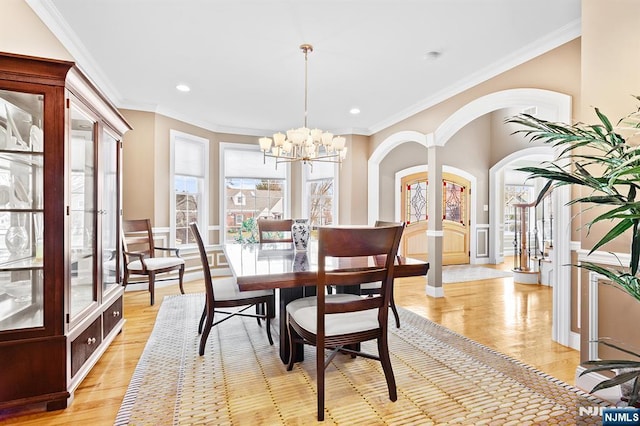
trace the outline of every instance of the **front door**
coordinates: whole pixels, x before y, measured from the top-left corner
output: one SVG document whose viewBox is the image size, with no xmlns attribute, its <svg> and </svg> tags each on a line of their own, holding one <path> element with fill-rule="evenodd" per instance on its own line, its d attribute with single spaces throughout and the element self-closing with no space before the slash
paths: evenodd
<svg viewBox="0 0 640 426">
<path fill-rule="evenodd" d="M 449 173 L 443 173 L 443 261 L 443 265 L 460 264 L 468 264 L 470 260 L 469 245 L 469 214 L 470 182 L 460 176 Z M 401 244 L 403 255 L 427 261 L 427 195 L 428 175 L 425 171 L 405 176 L 402 180 L 401 216 L 406 223 L 406 226 Z"/>
</svg>

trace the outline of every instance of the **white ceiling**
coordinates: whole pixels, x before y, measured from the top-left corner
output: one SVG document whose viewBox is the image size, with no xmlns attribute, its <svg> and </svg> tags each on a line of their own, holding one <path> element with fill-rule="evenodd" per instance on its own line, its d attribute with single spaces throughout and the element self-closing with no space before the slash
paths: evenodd
<svg viewBox="0 0 640 426">
<path fill-rule="evenodd" d="M 304 57 L 298 46 L 305 42 L 315 46 L 308 63 L 308 125 L 337 133 L 371 134 L 579 36 L 581 0 L 219 0 L 26 0 L 70 52 L 79 64 L 118 107 L 158 112 L 214 131 L 259 135 L 303 125 L 304 116 Z M 191 86 L 190 93 L 180 93 L 174 88 L 179 82 Z M 360 107 L 360 115 L 350 115 L 351 107 Z M 427 53 L 434 51 L 441 52 L 436 59 Z"/>
</svg>

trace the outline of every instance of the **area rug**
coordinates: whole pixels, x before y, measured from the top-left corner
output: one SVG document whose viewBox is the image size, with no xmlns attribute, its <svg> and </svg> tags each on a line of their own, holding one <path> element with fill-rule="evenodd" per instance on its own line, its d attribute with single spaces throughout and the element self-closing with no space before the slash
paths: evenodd
<svg viewBox="0 0 640 426">
<path fill-rule="evenodd" d="M 442 267 L 442 282 L 446 284 L 471 281 L 509 277 L 513 277 L 513 272 L 475 265 L 450 265 Z"/>
<path fill-rule="evenodd" d="M 385 379 L 378 362 L 362 358 L 351 359 L 348 355 L 336 357 L 326 371 L 326 398 L 325 425 L 401 425 L 598 424 L 601 420 L 596 416 L 579 416 L 579 407 L 589 407 L 583 412 L 596 412 L 598 407 L 608 405 L 604 401 L 399 307 L 402 325 L 400 329 L 390 325 L 389 347 L 398 390 L 398 401 L 389 401 Z M 198 356 L 197 325 L 204 299 L 200 293 L 165 297 L 152 333 L 137 366 L 115 422 L 116 425 L 183 425 L 192 424 L 225 425 L 304 425 L 316 422 L 316 397 L 314 349 L 305 347 L 305 360 L 288 373 L 279 358 L 277 344 L 269 346 L 264 329 L 252 318 L 235 318 L 213 328 L 204 356 Z M 375 344 L 367 344 L 363 347 L 375 353 Z"/>
</svg>

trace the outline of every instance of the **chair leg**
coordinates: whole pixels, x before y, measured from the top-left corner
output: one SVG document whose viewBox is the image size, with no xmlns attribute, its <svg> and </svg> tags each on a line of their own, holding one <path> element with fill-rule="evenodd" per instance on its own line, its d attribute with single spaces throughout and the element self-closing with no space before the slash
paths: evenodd
<svg viewBox="0 0 640 426">
<path fill-rule="evenodd" d="M 396 324 L 396 328 L 400 328 L 400 324 L 399 315 L 396 307 L 394 298 L 393 287 L 391 289 L 390 302 L 390 306 L 394 315 Z"/>
<path fill-rule="evenodd" d="M 213 308 L 205 305 L 205 312 L 202 312 L 204 316 L 206 311 L 206 321 L 201 335 L 199 347 L 199 355 L 202 356 L 204 355 L 206 343 L 211 330 L 213 324 L 213 320 L 214 312 Z"/>
<path fill-rule="evenodd" d="M 317 375 L 316 379 L 317 383 L 317 417 L 318 421 L 324 421 L 325 395 L 325 383 L 324 348 L 317 344 L 316 347 L 316 365 Z"/>
<path fill-rule="evenodd" d="M 198 330 L 198 334 L 201 334 L 203 329 L 203 325 L 206 318 L 207 309 L 206 305 L 206 301 L 203 310 L 199 323 Z"/>
<path fill-rule="evenodd" d="M 390 306 L 394 315 L 396 324 L 396 328 L 400 328 L 400 324 L 399 315 L 394 301 L 392 299 L 390 302 Z"/>
<path fill-rule="evenodd" d="M 154 303 L 155 295 L 155 273 L 150 271 L 148 275 L 149 279 L 149 283 L 150 299 L 150 303 L 153 307 Z"/>
<path fill-rule="evenodd" d="M 388 349 L 386 333 L 377 339 L 379 355 L 382 366 L 387 383 L 389 393 L 389 397 L 391 401 L 397 401 L 397 393 L 395 380 L 390 359 Z"/>
<path fill-rule="evenodd" d="M 184 263 L 179 270 L 179 286 L 181 293 L 181 294 L 185 294 L 183 286 L 183 281 L 185 269 Z"/>
<path fill-rule="evenodd" d="M 287 371 L 291 371 L 295 362 L 296 356 L 296 346 L 295 342 L 297 336 L 295 335 L 297 334 L 289 324 L 287 324 L 287 331 L 289 339 L 289 358 L 287 366 Z"/>
<path fill-rule="evenodd" d="M 261 303 L 255 304 L 256 318 L 258 325 L 261 325 L 261 320 L 260 316 L 262 315 L 266 315 L 266 313 L 264 309 L 264 305 Z"/>
<path fill-rule="evenodd" d="M 272 344 L 273 346 L 273 341 L 271 333 L 271 330 L 270 319 L 268 315 L 266 315 L 265 319 L 265 323 L 267 334 L 268 340 L 271 346 Z"/>
</svg>

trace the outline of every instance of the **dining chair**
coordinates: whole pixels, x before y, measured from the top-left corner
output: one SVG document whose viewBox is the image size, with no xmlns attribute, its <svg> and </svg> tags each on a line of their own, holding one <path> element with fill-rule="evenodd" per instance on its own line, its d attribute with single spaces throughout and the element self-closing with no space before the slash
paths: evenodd
<svg viewBox="0 0 640 426">
<path fill-rule="evenodd" d="M 293 219 L 266 219 L 262 218 L 257 220 L 258 232 L 260 243 L 289 242 L 293 242 L 292 233 L 292 229 Z"/>
<path fill-rule="evenodd" d="M 204 309 L 200 319 L 198 331 L 201 335 L 199 347 L 199 356 L 204 355 L 206 343 L 212 327 L 225 321 L 235 316 L 240 316 L 257 318 L 259 324 L 264 319 L 269 344 L 273 346 L 273 340 L 271 334 L 270 318 L 275 311 L 275 298 L 272 290 L 240 291 L 236 281 L 234 277 L 224 277 L 212 279 L 208 256 L 196 222 L 192 222 L 190 227 L 198 246 L 203 269 L 206 296 Z M 250 307 L 262 305 L 261 313 L 252 314 L 244 312 Z M 214 323 L 214 314 L 223 314 L 223 318 Z M 216 308 L 240 308 L 232 311 L 220 310 Z"/>
<path fill-rule="evenodd" d="M 158 274 L 178 271 L 180 292 L 184 294 L 183 282 L 185 267 L 185 261 L 181 257 L 177 248 L 155 246 L 150 219 L 136 219 L 132 220 L 123 220 L 122 227 L 122 236 L 124 268 L 124 286 L 127 287 L 131 275 L 147 275 L 150 295 L 150 304 L 154 306 L 155 284 L 156 278 Z M 171 254 L 168 256 L 156 256 L 156 250 Z"/>
<path fill-rule="evenodd" d="M 316 296 L 306 297 L 292 301 L 286 306 L 290 355 L 287 370 L 292 370 L 296 356 L 296 342 L 316 346 L 317 416 L 319 421 L 324 420 L 325 394 L 325 369 L 339 352 L 380 361 L 386 379 L 390 401 L 397 401 L 396 384 L 389 355 L 387 334 L 388 312 L 393 276 L 394 263 L 404 225 L 377 227 L 319 227 L 318 232 L 318 276 L 316 284 Z M 358 285 L 362 283 L 382 281 L 381 294 L 371 297 L 349 294 L 339 294 L 325 295 L 324 287 L 331 283 L 342 285 Z M 366 353 L 360 350 L 359 343 L 376 339 L 378 354 Z M 337 265 L 350 265 L 334 270 L 328 269 L 327 260 L 330 256 Z M 372 255 L 377 264 L 372 266 L 357 261 Z M 325 349 L 331 350 L 329 355 L 325 360 Z"/>
<path fill-rule="evenodd" d="M 360 284 L 360 294 L 369 295 L 379 294 L 381 289 L 381 282 L 371 282 L 367 283 Z M 390 306 L 392 310 L 396 324 L 396 328 L 400 328 L 400 321 L 398 312 L 395 303 L 393 285 L 392 288 L 390 298 Z M 401 222 L 395 222 L 383 221 L 377 220 L 374 226 L 378 227 L 383 226 L 394 226 L 405 225 Z"/>
</svg>

